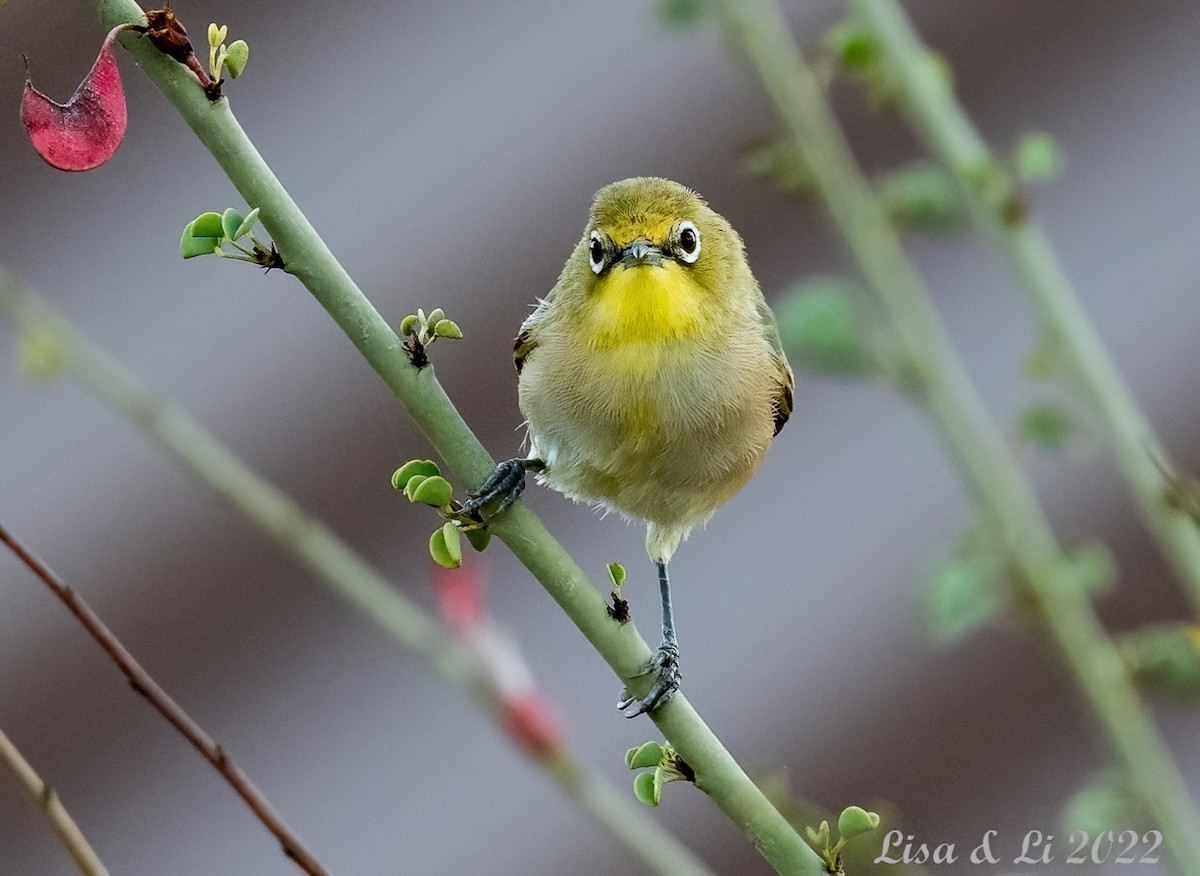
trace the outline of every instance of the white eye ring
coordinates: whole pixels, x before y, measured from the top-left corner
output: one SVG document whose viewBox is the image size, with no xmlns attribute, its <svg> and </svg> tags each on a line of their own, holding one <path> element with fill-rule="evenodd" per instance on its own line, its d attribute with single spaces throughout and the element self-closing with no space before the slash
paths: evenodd
<svg viewBox="0 0 1200 876">
<path fill-rule="evenodd" d="M 606 249 L 602 235 L 598 231 L 593 230 L 590 235 L 590 241 L 588 250 L 590 267 L 595 274 L 599 275 L 606 267 L 607 257 Z"/>
<path fill-rule="evenodd" d="M 678 244 L 676 249 L 680 259 L 689 264 L 694 264 L 697 260 L 701 250 L 700 232 L 693 222 L 684 219 L 679 225 L 677 236 Z"/>
</svg>

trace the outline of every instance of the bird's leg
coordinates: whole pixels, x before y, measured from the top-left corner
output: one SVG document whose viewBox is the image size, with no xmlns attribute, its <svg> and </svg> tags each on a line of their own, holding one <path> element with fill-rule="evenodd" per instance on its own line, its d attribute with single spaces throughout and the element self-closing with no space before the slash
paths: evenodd
<svg viewBox="0 0 1200 876">
<path fill-rule="evenodd" d="M 477 490 L 470 492 L 468 500 L 463 504 L 459 513 L 463 516 L 475 516 L 490 503 L 498 499 L 499 503 L 491 516 L 496 516 L 508 508 L 519 498 L 525 487 L 527 471 L 543 471 L 546 465 L 542 460 L 534 458 L 514 458 L 499 463 L 490 477 Z"/>
<path fill-rule="evenodd" d="M 624 691 L 617 706 L 630 718 L 652 711 L 665 703 L 673 696 L 680 686 L 679 650 L 675 632 L 667 564 L 663 561 L 657 561 L 662 605 L 662 640 L 643 674 L 656 673 L 657 677 L 644 698 L 638 700 Z"/>
</svg>

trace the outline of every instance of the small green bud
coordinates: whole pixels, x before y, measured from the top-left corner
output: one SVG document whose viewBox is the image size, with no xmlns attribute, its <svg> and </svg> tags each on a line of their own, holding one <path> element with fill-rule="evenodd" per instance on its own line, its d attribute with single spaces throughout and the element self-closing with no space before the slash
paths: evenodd
<svg viewBox="0 0 1200 876">
<path fill-rule="evenodd" d="M 451 523 L 448 522 L 431 535 L 429 545 L 429 552 L 434 561 L 444 568 L 455 569 L 460 567 L 462 563 L 461 545 L 458 528 Z"/>
<path fill-rule="evenodd" d="M 878 44 L 870 31 L 854 20 L 848 20 L 840 23 L 830 30 L 826 37 L 826 46 L 845 68 L 860 71 L 865 70 L 877 62 L 879 55 Z"/>
<path fill-rule="evenodd" d="M 245 216 L 241 225 L 236 229 L 235 233 L 231 239 L 236 240 L 250 233 L 257 222 L 261 208 L 255 207 Z"/>
<path fill-rule="evenodd" d="M 1013 160 L 1017 176 L 1022 182 L 1031 183 L 1055 180 L 1062 172 L 1063 161 L 1056 141 L 1050 134 L 1043 132 L 1030 132 L 1021 136 L 1014 149 Z"/>
<path fill-rule="evenodd" d="M 1029 406 L 1020 414 L 1017 430 L 1019 438 L 1024 442 L 1047 450 L 1062 451 L 1078 431 L 1077 424 L 1070 412 L 1060 405 L 1047 402 L 1038 402 Z"/>
<path fill-rule="evenodd" d="M 634 779 L 634 791 L 636 798 L 648 806 L 658 806 L 661 798 L 661 782 L 656 780 L 655 772 L 641 772 Z"/>
<path fill-rule="evenodd" d="M 1193 702 L 1200 698 L 1200 626 L 1190 623 L 1165 623 L 1150 626 L 1124 636 L 1120 642 L 1120 651 L 1134 679 L 1139 685 L 1178 701 Z"/>
<path fill-rule="evenodd" d="M 866 370 L 871 357 L 868 348 L 868 329 L 858 300 L 857 287 L 836 277 L 819 276 L 790 287 L 776 307 L 775 311 L 783 344 L 799 365 L 816 372 L 834 374 L 861 374 Z"/>
<path fill-rule="evenodd" d="M 474 528 L 463 529 L 463 533 L 470 544 L 475 551 L 480 552 L 485 550 L 491 539 L 491 531 L 485 527 Z"/>
<path fill-rule="evenodd" d="M 426 319 L 427 324 L 432 327 L 436 325 L 436 323 L 445 318 L 445 312 L 440 308 L 435 308 L 428 316 Z"/>
<path fill-rule="evenodd" d="M 823 820 L 817 830 L 810 826 L 806 827 L 806 834 L 812 846 L 818 850 L 824 850 L 830 847 L 830 827 L 828 821 Z"/>
<path fill-rule="evenodd" d="M 448 319 L 442 318 L 434 325 L 433 332 L 436 337 L 452 339 L 461 339 L 463 336 L 462 331 L 456 323 Z"/>
<path fill-rule="evenodd" d="M 395 471 L 392 476 L 391 482 L 393 487 L 398 490 L 406 490 L 410 479 L 414 476 L 430 477 L 440 474 L 440 470 L 436 463 L 430 460 L 410 460 Z"/>
<path fill-rule="evenodd" d="M 838 819 L 839 840 L 847 841 L 859 835 L 872 831 L 877 828 L 880 822 L 880 817 L 877 813 L 867 811 L 857 806 L 849 806 L 843 810 Z"/>
<path fill-rule="evenodd" d="M 968 219 L 952 175 L 940 165 L 930 162 L 919 162 L 886 174 L 879 183 L 880 198 L 891 221 L 900 228 L 934 234 L 949 234 L 961 231 L 967 227 Z"/>
<path fill-rule="evenodd" d="M 663 748 L 658 742 L 650 741 L 632 750 L 632 757 L 627 752 L 627 762 L 631 770 L 658 766 L 663 758 Z"/>
<path fill-rule="evenodd" d="M 417 328 L 419 323 L 418 315 L 410 314 L 403 319 L 400 325 L 400 329 L 399 333 L 403 338 L 413 334 Z"/>
<path fill-rule="evenodd" d="M 228 26 L 218 26 L 214 23 L 210 23 L 207 32 L 207 37 L 210 47 L 216 47 L 220 45 L 225 41 L 228 30 Z"/>
<path fill-rule="evenodd" d="M 607 572 L 614 590 L 619 594 L 627 575 L 625 568 L 620 563 L 612 562 L 607 564 Z"/>
<path fill-rule="evenodd" d="M 20 364 L 28 379 L 32 382 L 45 385 L 53 382 L 61 376 L 65 363 L 64 351 L 60 339 L 51 332 L 37 327 L 21 334 L 18 344 L 18 355 Z"/>
<path fill-rule="evenodd" d="M 243 223 L 244 218 L 239 211 L 232 207 L 225 210 L 221 217 L 222 232 L 224 237 L 232 241 L 237 239 L 237 232 Z"/>
<path fill-rule="evenodd" d="M 453 488 L 447 480 L 438 475 L 434 475 L 422 479 L 415 487 L 410 483 L 407 492 L 411 502 L 424 504 L 437 508 L 443 508 L 448 506 L 453 497 Z"/>
<path fill-rule="evenodd" d="M 248 44 L 243 40 L 239 39 L 228 46 L 224 58 L 224 63 L 232 79 L 238 78 L 244 70 L 248 59 Z"/>
</svg>

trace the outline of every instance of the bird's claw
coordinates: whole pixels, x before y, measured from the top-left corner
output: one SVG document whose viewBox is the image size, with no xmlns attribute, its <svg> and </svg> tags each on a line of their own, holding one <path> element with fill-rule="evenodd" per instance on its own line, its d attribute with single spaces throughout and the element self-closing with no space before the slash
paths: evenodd
<svg viewBox="0 0 1200 876">
<path fill-rule="evenodd" d="M 679 688 L 681 678 L 679 652 L 677 646 L 670 644 L 662 644 L 655 652 L 642 675 L 655 673 L 657 677 L 646 695 L 641 700 L 629 694 L 627 689 L 623 689 L 617 707 L 628 719 L 657 709 L 671 699 Z"/>
<path fill-rule="evenodd" d="M 492 502 L 499 500 L 497 506 L 490 516 L 494 517 L 504 511 L 517 501 L 526 486 L 525 473 L 530 470 L 541 470 L 545 465 L 539 460 L 513 458 L 499 463 L 490 477 L 476 490 L 471 492 L 457 513 L 458 517 L 482 519 L 481 510 Z"/>
</svg>

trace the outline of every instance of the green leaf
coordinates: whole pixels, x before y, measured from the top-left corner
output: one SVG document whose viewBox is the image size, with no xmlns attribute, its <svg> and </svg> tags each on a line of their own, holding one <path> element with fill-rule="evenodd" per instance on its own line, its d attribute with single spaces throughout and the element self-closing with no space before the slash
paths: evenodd
<svg viewBox="0 0 1200 876">
<path fill-rule="evenodd" d="M 857 806 L 849 806 L 843 810 L 838 819 L 839 838 L 845 842 L 857 836 L 875 830 L 879 825 L 880 817 L 877 813 L 867 811 Z"/>
<path fill-rule="evenodd" d="M 403 319 L 400 325 L 399 333 L 402 337 L 406 337 L 414 333 L 414 331 L 418 326 L 419 320 L 418 316 L 414 314 L 410 314 Z"/>
<path fill-rule="evenodd" d="M 830 847 L 830 829 L 828 821 L 823 820 L 817 830 L 810 826 L 806 828 L 806 834 L 811 844 L 818 850 L 823 850 Z"/>
<path fill-rule="evenodd" d="M 190 224 L 192 236 L 197 237 L 223 238 L 224 232 L 221 214 L 211 211 L 203 213 L 194 219 Z"/>
<path fill-rule="evenodd" d="M 649 741 L 634 749 L 631 758 L 627 757 L 627 762 L 631 770 L 658 766 L 663 758 L 663 748 L 658 742 Z"/>
<path fill-rule="evenodd" d="M 430 460 L 410 460 L 395 471 L 392 476 L 391 482 L 393 487 L 398 490 L 405 490 L 411 478 L 415 475 L 420 475 L 424 477 L 429 477 L 441 474 L 440 470 L 436 463 Z"/>
<path fill-rule="evenodd" d="M 411 501 L 422 503 L 437 508 L 443 508 L 448 506 L 453 497 L 453 487 L 446 479 L 438 475 L 425 478 L 408 492 Z"/>
<path fill-rule="evenodd" d="M 612 562 L 607 564 L 607 572 L 613 588 L 619 594 L 627 575 L 625 568 L 620 563 Z"/>
<path fill-rule="evenodd" d="M 1142 687 L 1178 701 L 1193 702 L 1200 698 L 1200 627 L 1191 623 L 1165 623 L 1146 627 L 1123 637 L 1120 641 L 1120 651 L 1135 681 Z"/>
<path fill-rule="evenodd" d="M 931 162 L 919 162 L 886 174 L 879 182 L 879 196 L 890 219 L 897 226 L 903 229 L 935 234 L 950 234 L 964 230 L 968 224 L 968 219 L 953 176 L 941 165 Z"/>
<path fill-rule="evenodd" d="M 256 224 L 260 213 L 260 208 L 255 207 L 245 216 L 240 226 L 236 229 L 232 239 L 236 240 L 250 233 Z"/>
<path fill-rule="evenodd" d="M 1072 414 L 1062 405 L 1050 402 L 1037 402 L 1028 406 L 1019 416 L 1017 430 L 1018 438 L 1026 443 L 1048 450 L 1059 451 L 1065 448 L 1073 437 L 1078 434 L 1078 425 Z"/>
<path fill-rule="evenodd" d="M 960 640 L 992 620 L 1004 607 L 1007 594 L 1003 582 L 1003 564 L 988 552 L 967 547 L 954 553 L 934 570 L 927 583 L 923 609 L 927 628 L 936 643 L 946 644 Z"/>
<path fill-rule="evenodd" d="M 654 772 L 641 772 L 634 779 L 634 791 L 636 798 L 648 806 L 656 806 L 660 803 L 661 791 L 661 783 L 656 782 Z"/>
<path fill-rule="evenodd" d="M 436 325 L 436 323 L 445 318 L 445 312 L 440 308 L 436 308 L 430 312 L 426 319 L 427 324 L 430 326 Z"/>
<path fill-rule="evenodd" d="M 216 47 L 222 44 L 226 39 L 228 30 L 228 26 L 218 26 L 214 23 L 210 23 L 207 32 L 207 37 L 210 47 Z"/>
<path fill-rule="evenodd" d="M 462 331 L 456 323 L 448 319 L 442 318 L 434 325 L 433 332 L 435 336 L 451 339 L 461 339 L 463 336 Z"/>
<path fill-rule="evenodd" d="M 225 210 L 221 217 L 221 224 L 223 236 L 232 241 L 238 239 L 238 230 L 242 225 L 244 220 L 242 214 L 236 209 L 231 207 Z"/>
<path fill-rule="evenodd" d="M 707 4 L 701 0 L 659 0 L 657 7 L 658 17 L 663 24 L 672 27 L 685 27 L 693 25 L 701 19 L 706 11 Z"/>
<path fill-rule="evenodd" d="M 235 79 L 239 77 L 244 70 L 248 59 L 249 50 L 246 42 L 240 39 L 228 45 L 224 61 L 225 65 L 229 72 L 231 78 Z"/>
<path fill-rule="evenodd" d="M 790 355 L 799 366 L 820 373 L 848 375 L 864 373 L 870 360 L 867 323 L 860 305 L 860 295 L 856 286 L 837 277 L 818 276 L 792 286 L 774 308 L 782 342 Z"/>
<path fill-rule="evenodd" d="M 491 533 L 489 529 L 485 527 L 463 529 L 463 533 L 470 544 L 475 551 L 480 552 L 484 551 L 491 539 Z"/>
<path fill-rule="evenodd" d="M 450 569 L 460 568 L 462 560 L 461 545 L 457 528 L 449 521 L 431 535 L 429 545 L 429 552 L 434 561 L 443 567 Z"/>
<path fill-rule="evenodd" d="M 1053 136 L 1044 132 L 1030 132 L 1021 136 L 1014 149 L 1013 159 L 1018 179 L 1026 183 L 1032 183 L 1055 180 L 1061 173 L 1063 162 L 1059 148 Z"/>
<path fill-rule="evenodd" d="M 404 492 L 411 502 L 415 501 L 414 496 L 414 492 L 429 476 L 422 474 L 413 474 L 408 480 L 404 488 Z"/>
<path fill-rule="evenodd" d="M 180 252 L 183 259 L 187 259 L 216 252 L 220 245 L 220 238 L 208 236 L 195 236 L 193 223 L 189 223 L 184 229 L 180 241 Z"/>
</svg>

